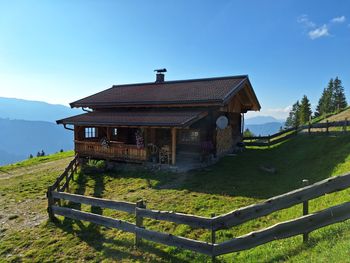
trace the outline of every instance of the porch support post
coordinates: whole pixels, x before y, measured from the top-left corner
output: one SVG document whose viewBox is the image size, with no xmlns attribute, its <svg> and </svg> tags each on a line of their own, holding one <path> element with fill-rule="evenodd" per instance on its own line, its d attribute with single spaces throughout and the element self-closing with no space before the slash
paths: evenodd
<svg viewBox="0 0 350 263">
<path fill-rule="evenodd" d="M 111 131 L 110 127 L 108 127 L 106 128 L 107 140 L 110 141 L 111 139 Z"/>
<path fill-rule="evenodd" d="M 172 136 L 172 165 L 175 165 L 176 163 L 176 128 L 172 128 L 171 132 Z"/>
</svg>

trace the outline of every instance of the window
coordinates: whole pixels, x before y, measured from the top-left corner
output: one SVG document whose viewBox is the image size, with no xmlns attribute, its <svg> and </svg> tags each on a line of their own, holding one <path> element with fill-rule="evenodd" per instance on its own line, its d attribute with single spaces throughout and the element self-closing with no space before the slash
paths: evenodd
<svg viewBox="0 0 350 263">
<path fill-rule="evenodd" d="M 200 134 L 199 131 L 195 130 L 184 130 L 180 132 L 180 137 L 179 139 L 180 143 L 189 144 L 195 144 L 199 143 L 200 138 Z"/>
<path fill-rule="evenodd" d="M 97 136 L 97 128 L 93 127 L 86 127 L 85 130 L 85 138 L 96 138 Z"/>
<path fill-rule="evenodd" d="M 118 134 L 118 129 L 117 128 L 113 128 L 112 131 L 112 136 L 117 136 Z"/>
</svg>

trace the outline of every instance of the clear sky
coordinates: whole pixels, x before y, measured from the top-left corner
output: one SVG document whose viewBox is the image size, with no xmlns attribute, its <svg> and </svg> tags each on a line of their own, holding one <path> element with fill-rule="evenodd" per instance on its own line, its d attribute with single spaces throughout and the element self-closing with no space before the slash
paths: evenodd
<svg viewBox="0 0 350 263">
<path fill-rule="evenodd" d="M 350 99 L 350 1 L 306 1 L 290 0 L 194 1 L 188 0 L 164 1 L 88 1 L 67 0 L 55 1 L 0 1 L 0 96 L 39 100 L 55 103 L 65 104 L 107 88 L 114 84 L 155 81 L 153 69 L 167 67 L 166 80 L 248 74 L 262 106 L 261 115 L 270 115 L 281 118 L 286 116 L 288 107 L 305 93 L 315 105 L 323 89 L 331 77 L 339 76 L 343 81 L 348 99 Z"/>
</svg>

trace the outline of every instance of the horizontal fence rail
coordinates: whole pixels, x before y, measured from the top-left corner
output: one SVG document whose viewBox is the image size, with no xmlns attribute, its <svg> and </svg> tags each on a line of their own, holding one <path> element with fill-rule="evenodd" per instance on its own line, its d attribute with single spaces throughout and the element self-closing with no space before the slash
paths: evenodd
<svg viewBox="0 0 350 263">
<path fill-rule="evenodd" d="M 215 230 L 224 229 L 239 225 L 246 222 L 272 213 L 301 203 L 308 200 L 311 200 L 324 195 L 343 190 L 350 187 L 350 173 L 345 175 L 339 176 L 323 180 L 312 185 L 297 189 L 288 193 L 271 198 L 261 203 L 255 204 L 235 210 L 224 215 L 221 215 L 213 218 L 212 226 Z"/>
<path fill-rule="evenodd" d="M 350 202 L 328 208 L 312 214 L 308 214 L 308 201 L 328 194 L 350 188 L 350 174 L 329 178 L 321 181 L 269 199 L 263 202 L 241 208 L 219 216 L 206 217 L 174 212 L 147 209 L 143 200 L 135 203 L 123 201 L 117 201 L 62 192 L 59 186 L 49 188 L 47 195 L 48 199 L 50 219 L 54 219 L 54 215 L 62 216 L 76 220 L 81 220 L 135 234 L 135 245 L 139 247 L 142 239 L 193 251 L 211 256 L 213 260 L 216 256 L 248 249 L 276 240 L 303 234 L 303 240 L 306 241 L 310 232 L 328 225 L 350 219 Z M 272 226 L 217 244 L 215 240 L 215 231 L 227 229 L 290 207 L 303 203 L 303 216 L 289 221 L 282 222 Z M 146 229 L 142 222 L 145 217 L 155 220 L 160 220 L 187 225 L 193 228 L 202 228 L 211 231 L 211 242 L 207 242 L 191 239 L 157 231 Z M 135 216 L 135 224 L 123 220 L 61 206 L 60 200 L 83 204 L 126 212 Z M 69 171 L 76 170 L 77 161 L 72 160 Z"/>
<path fill-rule="evenodd" d="M 134 224 L 121 220 L 114 219 L 109 217 L 103 216 L 96 214 L 85 212 L 69 208 L 62 207 L 56 206 L 52 206 L 52 209 L 53 213 L 73 219 L 78 220 L 88 221 L 97 224 L 102 225 L 108 227 L 115 228 L 128 232 L 135 233 L 135 224 Z"/>
<path fill-rule="evenodd" d="M 277 224 L 268 228 L 250 233 L 246 235 L 222 243 L 214 246 L 214 255 L 220 255 L 252 248 L 275 240 L 282 239 L 313 231 L 323 227 L 350 219 L 350 202 L 329 208 L 316 213 L 305 216 L 292 220 Z"/>
<path fill-rule="evenodd" d="M 157 220 L 162 220 L 180 224 L 185 224 L 190 226 L 194 228 L 199 228 L 212 229 L 212 219 L 210 218 L 197 216 L 188 214 L 178 213 L 177 213 L 170 211 L 149 210 L 140 208 L 136 208 L 138 212 L 138 214 L 142 217 L 149 218 Z"/>
<path fill-rule="evenodd" d="M 264 136 L 254 136 L 244 137 L 243 139 L 245 146 L 256 146 L 260 147 L 267 146 L 272 146 L 279 143 L 289 139 L 296 135 L 299 132 L 303 130 L 308 130 L 308 133 L 311 134 L 312 129 L 326 129 L 326 133 L 329 133 L 329 128 L 336 127 L 343 127 L 343 130 L 346 131 L 348 125 L 350 125 L 349 121 L 347 119 L 343 121 L 328 122 L 330 121 L 319 123 L 310 123 L 306 125 L 285 129 L 279 132 L 272 135 Z"/>
<path fill-rule="evenodd" d="M 75 157 L 68 165 L 65 169 L 65 171 L 59 176 L 51 187 L 51 190 L 57 189 L 59 191 L 64 191 L 69 187 L 69 183 L 71 179 L 72 179 L 74 174 L 77 170 L 78 164 L 79 166 L 78 158 L 76 155 Z M 62 183 L 64 179 L 66 179 L 63 185 L 61 187 L 61 183 Z"/>
<path fill-rule="evenodd" d="M 134 213 L 137 204 L 133 203 L 124 201 L 115 201 L 107 199 L 98 198 L 85 196 L 81 195 L 67 193 L 57 192 L 52 192 L 52 196 L 53 198 L 66 200 L 76 203 L 81 203 L 103 208 L 108 208 L 116 210 L 118 210 L 130 213 Z"/>
<path fill-rule="evenodd" d="M 208 255 L 212 255 L 213 244 L 201 241 L 186 238 L 172 235 L 155 231 L 145 229 L 141 228 L 136 228 L 136 232 L 140 235 L 139 236 L 147 240 L 167 245 L 190 250 Z"/>
</svg>

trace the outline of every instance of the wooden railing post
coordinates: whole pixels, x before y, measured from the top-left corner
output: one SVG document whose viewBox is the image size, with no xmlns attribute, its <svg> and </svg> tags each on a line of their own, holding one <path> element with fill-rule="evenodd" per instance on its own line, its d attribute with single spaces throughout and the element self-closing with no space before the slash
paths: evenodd
<svg viewBox="0 0 350 263">
<path fill-rule="evenodd" d="M 308 135 L 311 135 L 311 123 L 309 120 L 308 127 Z"/>
<path fill-rule="evenodd" d="M 329 122 L 327 119 L 326 124 L 326 133 L 328 136 L 329 132 Z"/>
<path fill-rule="evenodd" d="M 270 135 L 268 135 L 268 148 L 270 148 Z"/>
<path fill-rule="evenodd" d="M 137 207 L 138 208 L 146 208 L 146 206 L 143 200 L 140 200 L 136 202 L 135 214 L 136 220 L 136 227 L 143 228 L 143 217 L 141 217 L 138 213 Z M 135 246 L 138 247 L 140 246 L 141 242 L 141 238 L 139 237 L 138 236 L 137 232 L 135 232 Z"/>
<path fill-rule="evenodd" d="M 308 201 L 304 201 L 303 204 L 303 216 L 308 215 L 309 209 Z M 308 232 L 307 232 L 303 234 L 303 241 L 304 243 L 308 242 Z M 303 187 L 307 186 L 308 184 L 309 186 L 309 180 L 305 179 L 303 179 L 302 182 Z"/>
<path fill-rule="evenodd" d="M 213 226 L 211 228 L 211 242 L 213 246 L 216 242 L 216 232 Z M 214 256 L 212 253 L 212 262 L 215 262 L 216 260 L 215 254 Z M 211 216 L 212 218 L 215 217 L 215 213 L 212 213 Z"/>
<path fill-rule="evenodd" d="M 50 220 L 53 221 L 54 219 L 54 215 L 52 209 L 53 204 L 54 206 L 54 200 L 52 196 L 52 188 L 53 187 L 49 186 L 47 192 L 48 205 L 47 209 L 48 215 Z"/>
</svg>

